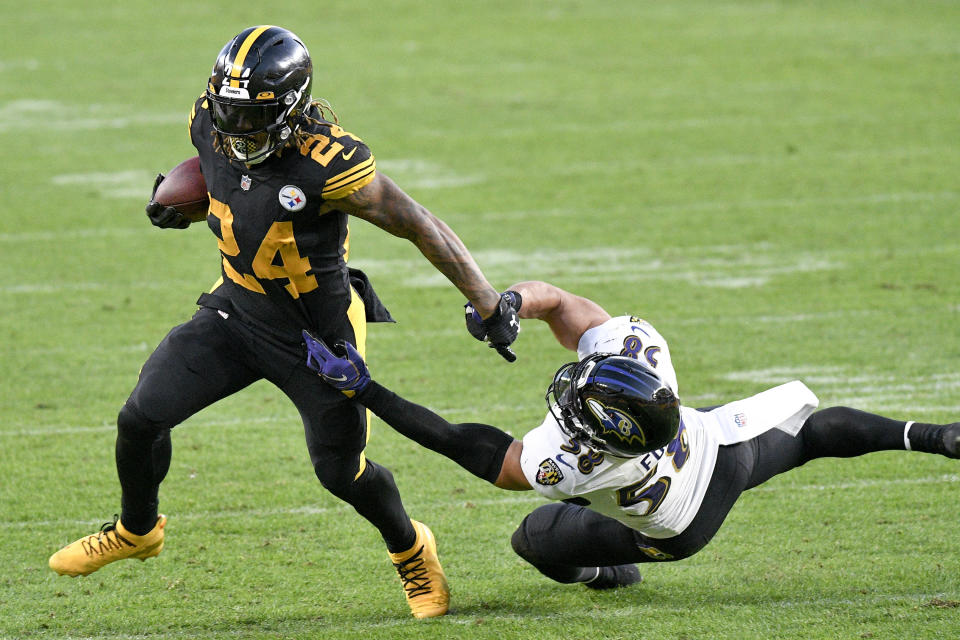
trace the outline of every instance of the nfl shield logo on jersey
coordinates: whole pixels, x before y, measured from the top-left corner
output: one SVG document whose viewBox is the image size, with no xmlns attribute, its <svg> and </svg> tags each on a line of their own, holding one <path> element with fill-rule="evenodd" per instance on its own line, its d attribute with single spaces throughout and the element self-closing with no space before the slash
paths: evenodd
<svg viewBox="0 0 960 640">
<path fill-rule="evenodd" d="M 247 191 L 250 189 L 252 182 L 248 175 L 242 175 L 241 178 L 240 185 L 242 190 Z"/>
<path fill-rule="evenodd" d="M 549 458 L 542 461 L 539 466 L 536 476 L 536 482 L 541 485 L 548 486 L 556 485 L 563 479 L 563 475 L 557 464 Z"/>
<path fill-rule="evenodd" d="M 279 192 L 279 200 L 282 207 L 288 211 L 295 212 L 302 210 L 306 204 L 306 197 L 302 190 L 295 186 L 291 185 L 285 185 Z"/>
</svg>

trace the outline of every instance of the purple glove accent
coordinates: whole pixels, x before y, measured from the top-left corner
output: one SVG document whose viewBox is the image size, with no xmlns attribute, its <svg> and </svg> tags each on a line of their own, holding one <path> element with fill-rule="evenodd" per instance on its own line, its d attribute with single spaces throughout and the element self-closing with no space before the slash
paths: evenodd
<svg viewBox="0 0 960 640">
<path fill-rule="evenodd" d="M 485 341 L 487 331 L 483 324 L 483 320 L 472 304 L 468 302 L 464 307 L 466 326 L 469 333 L 476 339 L 480 341 Z"/>
<path fill-rule="evenodd" d="M 370 375 L 362 357 L 350 343 L 345 341 L 338 341 L 334 348 L 344 355 L 339 355 L 329 348 L 323 341 L 304 330 L 302 334 L 307 348 L 307 366 L 318 374 L 324 382 L 350 396 L 359 391 L 363 390 L 370 381 Z"/>
</svg>

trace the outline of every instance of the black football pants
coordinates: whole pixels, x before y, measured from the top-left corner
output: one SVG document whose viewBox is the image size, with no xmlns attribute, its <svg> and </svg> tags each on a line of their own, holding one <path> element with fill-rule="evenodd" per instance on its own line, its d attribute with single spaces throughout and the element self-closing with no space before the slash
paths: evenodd
<svg viewBox="0 0 960 640">
<path fill-rule="evenodd" d="M 171 457 L 170 430 L 195 413 L 261 379 L 267 379 L 283 391 L 297 407 L 303 422 L 308 450 L 316 475 L 326 489 L 350 504 L 381 532 L 391 552 L 403 551 L 412 545 L 415 535 L 390 471 L 362 457 L 367 435 L 367 418 L 365 409 L 322 382 L 307 366 L 298 345 L 283 344 L 250 327 L 233 316 L 225 317 L 215 309 L 200 308 L 191 320 L 172 329 L 143 366 L 137 385 L 119 414 L 116 461 L 122 492 L 122 522 L 132 533 L 144 533 L 153 527 L 157 516 L 159 485 L 167 473 Z M 356 340 L 346 319 L 341 330 L 347 339 Z"/>
<path fill-rule="evenodd" d="M 512 536 L 513 549 L 546 576 L 563 583 L 577 582 L 596 573 L 583 571 L 586 567 L 609 566 L 632 563 L 681 560 L 701 550 L 712 538 L 743 491 L 756 487 L 774 476 L 821 457 L 852 457 L 875 451 L 904 449 L 903 435 L 905 423 L 844 407 L 835 407 L 816 412 L 810 416 L 795 438 L 775 428 L 749 441 L 719 448 L 715 469 L 698 513 L 688 527 L 679 536 L 663 539 L 651 538 L 613 519 L 590 510 L 584 506 L 558 502 L 539 507 L 526 517 Z"/>
</svg>

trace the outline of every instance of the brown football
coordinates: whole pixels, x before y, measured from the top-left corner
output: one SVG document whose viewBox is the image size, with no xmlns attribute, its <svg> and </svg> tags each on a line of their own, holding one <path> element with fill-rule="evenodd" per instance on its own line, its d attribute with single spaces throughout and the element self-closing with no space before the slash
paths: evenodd
<svg viewBox="0 0 960 640">
<path fill-rule="evenodd" d="M 205 221 L 209 205 L 209 198 L 205 181 L 200 169 L 198 156 L 194 156 L 180 163 L 168 172 L 154 195 L 154 200 L 165 206 L 172 206 L 192 222 Z"/>
</svg>

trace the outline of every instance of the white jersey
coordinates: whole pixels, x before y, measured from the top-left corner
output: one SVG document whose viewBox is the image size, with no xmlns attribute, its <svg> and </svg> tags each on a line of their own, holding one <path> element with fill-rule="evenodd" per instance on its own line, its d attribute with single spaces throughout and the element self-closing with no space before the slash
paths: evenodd
<svg viewBox="0 0 960 640">
<path fill-rule="evenodd" d="M 706 412 L 681 406 L 681 422 L 677 437 L 665 447 L 635 458 L 619 458 L 587 449 L 567 436 L 549 412 L 540 426 L 527 433 L 523 440 L 521 467 L 530 485 L 547 499 L 573 501 L 614 519 L 652 538 L 668 538 L 680 534 L 692 521 L 699 509 L 712 476 L 720 445 L 747 440 L 775 426 L 794 433 L 817 405 L 816 397 L 800 382 L 795 381 Z M 634 317 L 622 316 L 611 320 L 586 332 L 580 341 L 578 355 L 582 358 L 596 352 L 630 355 L 654 369 L 676 391 L 676 378 L 665 339 L 649 324 Z"/>
<path fill-rule="evenodd" d="M 650 323 L 635 316 L 618 316 L 584 332 L 578 343 L 578 360 L 597 353 L 610 353 L 634 358 L 656 371 L 663 381 L 679 398 L 679 389 L 668 346 L 666 340 Z"/>
</svg>

